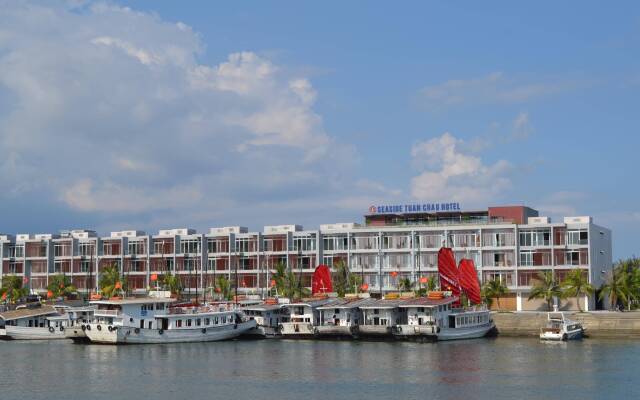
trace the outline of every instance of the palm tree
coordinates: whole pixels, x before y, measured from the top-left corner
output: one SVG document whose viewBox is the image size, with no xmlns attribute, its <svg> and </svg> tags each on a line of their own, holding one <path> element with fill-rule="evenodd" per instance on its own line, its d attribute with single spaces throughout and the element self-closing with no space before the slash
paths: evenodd
<svg viewBox="0 0 640 400">
<path fill-rule="evenodd" d="M 182 289 L 182 283 L 178 276 L 172 274 L 169 272 L 163 276 L 162 281 L 163 285 L 165 289 L 170 291 L 172 295 L 180 296 Z"/>
<path fill-rule="evenodd" d="M 29 289 L 23 286 L 23 279 L 19 276 L 8 275 L 10 276 L 3 276 L 0 289 L 0 295 L 3 300 L 8 300 L 14 302 L 19 299 L 28 295 L 29 293 Z"/>
<path fill-rule="evenodd" d="M 126 292 L 126 282 L 123 276 L 120 275 L 119 269 L 116 264 L 112 264 L 112 265 L 105 267 L 99 276 L 99 286 L 101 291 L 104 296 L 108 297 L 112 297 L 116 295 L 120 292 Z"/>
<path fill-rule="evenodd" d="M 554 298 L 563 298 L 564 294 L 560 286 L 555 279 L 552 271 L 541 271 L 535 280 L 528 300 L 537 299 L 544 299 L 547 304 L 548 311 L 551 311 Z"/>
<path fill-rule="evenodd" d="M 69 277 L 61 274 L 53 276 L 49 278 L 49 283 L 47 287 L 49 293 L 50 291 L 52 297 L 54 298 L 67 296 L 73 293 L 77 292 L 76 286 L 72 285 Z"/>
<path fill-rule="evenodd" d="M 590 284 L 586 275 L 579 269 L 575 269 L 568 273 L 561 285 L 564 290 L 564 295 L 567 297 L 576 297 L 579 310 L 582 313 L 582 309 L 580 305 L 580 297 L 589 296 L 594 292 L 594 287 Z"/>
<path fill-rule="evenodd" d="M 500 303 L 500 297 L 502 297 L 509 293 L 509 291 L 505 284 L 504 285 L 500 279 L 495 279 L 488 281 L 483 285 L 481 295 L 485 303 L 490 307 L 492 303 L 494 298 L 497 300 L 497 304 L 498 310 L 501 308 Z"/>
<path fill-rule="evenodd" d="M 286 283 L 286 266 L 283 262 L 278 262 L 275 266 L 276 271 L 272 278 L 275 282 L 276 294 L 284 294 Z"/>
<path fill-rule="evenodd" d="M 614 268 L 608 276 L 603 284 L 600 289 L 599 298 L 600 300 L 604 300 L 605 297 L 609 297 L 610 307 L 611 309 L 615 308 L 618 303 L 619 299 L 626 298 L 623 287 L 620 283 L 616 268 Z"/>
<path fill-rule="evenodd" d="M 404 278 L 399 280 L 399 290 L 402 291 L 411 291 L 411 290 L 414 285 L 414 283 L 408 278 Z"/>
<path fill-rule="evenodd" d="M 333 290 L 337 293 L 338 297 L 344 297 L 346 292 L 347 292 L 350 281 L 350 272 L 347 265 L 343 260 L 339 260 L 334 263 L 335 271 L 333 274 L 332 280 Z"/>
<path fill-rule="evenodd" d="M 232 298 L 231 284 L 230 283 L 226 276 L 222 275 L 216 279 L 215 292 L 220 294 L 223 299 L 227 300 L 231 300 Z"/>
</svg>

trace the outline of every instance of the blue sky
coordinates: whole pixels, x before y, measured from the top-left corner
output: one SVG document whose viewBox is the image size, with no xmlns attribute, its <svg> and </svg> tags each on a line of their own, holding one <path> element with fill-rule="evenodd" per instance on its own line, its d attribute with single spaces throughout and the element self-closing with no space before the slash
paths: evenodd
<svg viewBox="0 0 640 400">
<path fill-rule="evenodd" d="M 336 221 L 360 221 L 369 204 L 455 200 L 468 210 L 501 204 L 527 204 L 556 219 L 564 215 L 593 215 L 595 222 L 613 229 L 615 258 L 637 254 L 640 214 L 636 160 L 638 148 L 640 69 L 640 4 L 619 1 L 614 9 L 597 2 L 478 3 L 430 2 L 202 2 L 132 1 L 110 2 L 45 2 L 5 2 L 0 13 L 0 127 L 4 193 L 0 197 L 6 211 L 0 230 L 7 232 L 43 232 L 82 227 L 96 228 L 100 233 L 127 228 L 148 230 L 187 225 L 203 230 L 211 226 L 244 225 L 256 230 L 267 224 L 300 223 L 309 227 Z"/>
</svg>

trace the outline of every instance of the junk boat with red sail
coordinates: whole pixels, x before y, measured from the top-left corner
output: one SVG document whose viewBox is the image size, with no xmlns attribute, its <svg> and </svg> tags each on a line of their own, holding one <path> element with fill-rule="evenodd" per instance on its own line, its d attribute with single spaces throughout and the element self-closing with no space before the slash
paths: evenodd
<svg viewBox="0 0 640 400">
<path fill-rule="evenodd" d="M 399 309 L 404 311 L 403 323 L 395 325 L 392 329 L 393 335 L 398 338 L 424 340 L 436 340 L 441 341 L 480 338 L 495 330 L 495 325 L 487 308 L 481 304 L 480 287 L 476 270 L 472 260 L 468 259 L 462 259 L 457 268 L 453 253 L 450 248 L 441 248 L 438 255 L 438 268 L 441 287 L 447 290 L 436 292 L 430 292 L 426 298 L 409 299 L 398 305 Z M 465 307 L 460 301 L 461 293 L 465 295 L 469 303 L 475 305 Z"/>
</svg>

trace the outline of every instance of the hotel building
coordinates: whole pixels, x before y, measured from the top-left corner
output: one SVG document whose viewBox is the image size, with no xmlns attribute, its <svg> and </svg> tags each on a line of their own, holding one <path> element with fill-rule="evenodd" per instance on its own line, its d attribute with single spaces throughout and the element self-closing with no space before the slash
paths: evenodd
<svg viewBox="0 0 640 400">
<path fill-rule="evenodd" d="M 252 293 L 266 296 L 276 264 L 281 263 L 298 275 L 306 287 L 311 287 L 311 275 L 318 264 L 333 266 L 339 261 L 346 262 L 351 272 L 361 275 L 370 292 L 377 293 L 397 290 L 399 280 L 405 278 L 417 283 L 419 278 L 437 276 L 437 253 L 441 246 L 451 246 L 457 259 L 470 258 L 474 260 L 481 282 L 498 278 L 509 288 L 510 294 L 500 300 L 502 308 L 517 310 L 537 310 L 543 307 L 543 300 L 526 300 L 537 272 L 549 270 L 561 281 L 567 272 L 576 268 L 582 270 L 596 288 L 600 286 L 605 274 L 612 266 L 611 231 L 595 224 L 589 216 L 566 217 L 560 222 L 554 222 L 530 208 L 522 206 L 491 207 L 480 211 L 463 211 L 457 203 L 371 206 L 363 224 L 351 223 L 325 224 L 314 230 L 305 230 L 299 225 L 265 226 L 263 232 L 251 232 L 241 226 L 212 228 L 205 235 L 188 228 L 160 230 L 156 236 L 135 230 L 112 232 L 108 237 L 100 237 L 91 230 L 74 230 L 53 234 L 36 234 L 0 235 L 1 275 L 19 275 L 32 291 L 45 292 L 50 275 L 66 274 L 80 291 L 87 292 L 97 290 L 97 276 L 107 266 L 116 264 L 125 276 L 131 293 L 142 293 L 156 284 L 150 279 L 154 273 L 160 277 L 169 271 L 181 278 L 184 294 L 199 295 L 213 286 L 217 277 L 224 274 L 241 293 Z M 595 309 L 596 296 L 582 300 L 583 309 Z M 562 300 L 561 308 L 576 309 L 575 299 Z"/>
</svg>

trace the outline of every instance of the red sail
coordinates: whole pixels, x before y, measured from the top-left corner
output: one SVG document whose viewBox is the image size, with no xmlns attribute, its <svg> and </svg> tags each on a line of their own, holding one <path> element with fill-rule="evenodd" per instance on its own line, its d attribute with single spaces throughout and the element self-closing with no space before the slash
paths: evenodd
<svg viewBox="0 0 640 400">
<path fill-rule="evenodd" d="M 331 277 L 331 273 L 329 267 L 325 265 L 320 265 L 316 268 L 312 278 L 312 295 L 320 293 L 329 293 L 333 291 Z"/>
<path fill-rule="evenodd" d="M 477 304 L 481 304 L 481 292 L 477 274 L 473 260 L 467 259 L 461 259 L 459 266 L 459 282 L 462 289 L 467 295 L 468 299 L 473 303 Z"/>
<path fill-rule="evenodd" d="M 438 257 L 438 271 L 439 273 L 441 290 L 451 291 L 454 296 L 459 296 L 460 290 L 458 280 L 458 271 L 453 253 L 450 248 L 443 247 L 439 250 Z"/>
</svg>

